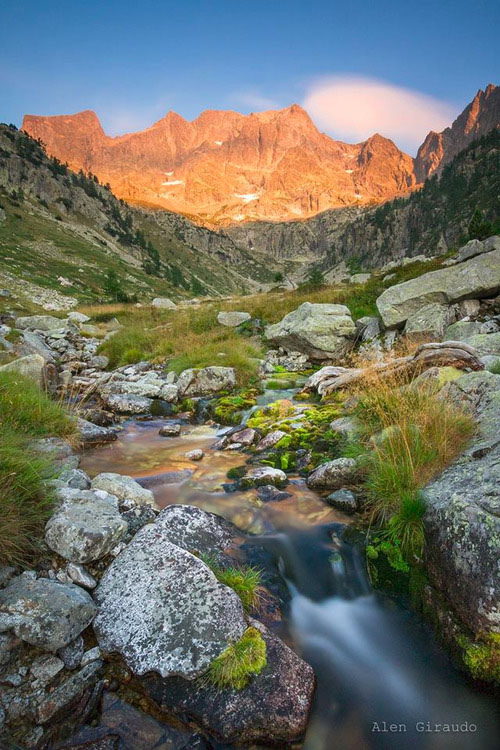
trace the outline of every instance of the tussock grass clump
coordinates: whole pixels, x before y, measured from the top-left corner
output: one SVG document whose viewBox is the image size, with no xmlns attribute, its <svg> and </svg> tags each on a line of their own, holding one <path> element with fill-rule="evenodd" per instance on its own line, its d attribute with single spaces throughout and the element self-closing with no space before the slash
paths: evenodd
<svg viewBox="0 0 500 750">
<path fill-rule="evenodd" d="M 51 436 L 73 438 L 76 429 L 74 420 L 60 404 L 50 400 L 32 380 L 15 373 L 0 373 L 0 564 L 23 564 L 36 548 L 38 539 L 42 537 L 44 523 L 49 513 L 53 498 L 47 482 L 56 475 L 50 460 L 37 454 L 30 446 L 30 439 Z"/>
<path fill-rule="evenodd" d="M 350 454 L 357 457 L 364 470 L 364 486 L 372 519 L 385 527 L 385 533 L 399 543 L 405 556 L 420 555 L 424 541 L 422 520 L 425 510 L 420 490 L 445 468 L 465 447 L 475 428 L 472 418 L 444 400 L 423 384 L 405 384 L 396 378 L 374 378 L 364 384 L 356 410 L 356 416 L 361 427 L 360 440 L 351 445 Z"/>
<path fill-rule="evenodd" d="M 222 566 L 216 560 L 209 556 L 204 556 L 202 559 L 211 569 L 218 581 L 231 588 L 237 593 L 242 602 L 244 609 L 248 612 L 252 610 L 258 609 L 262 591 L 262 586 L 261 573 L 257 568 L 250 566 Z"/>
<path fill-rule="evenodd" d="M 66 437 L 71 437 L 75 434 L 76 428 L 74 420 L 62 406 L 48 397 L 32 379 L 13 372 L 0 372 L 0 425 L 4 428 L 33 437 L 53 436 Z"/>
<path fill-rule="evenodd" d="M 202 679 L 220 689 L 230 689 L 241 690 L 247 686 L 253 676 L 258 674 L 265 668 L 267 663 L 266 644 L 260 632 L 254 627 L 249 627 L 237 642 L 229 646 L 211 663 L 208 671 Z"/>
</svg>

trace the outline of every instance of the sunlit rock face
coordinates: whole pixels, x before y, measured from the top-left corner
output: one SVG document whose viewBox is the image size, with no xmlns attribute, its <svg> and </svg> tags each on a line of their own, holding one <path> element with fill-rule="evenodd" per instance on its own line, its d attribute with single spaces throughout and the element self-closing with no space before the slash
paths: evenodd
<svg viewBox="0 0 500 750">
<path fill-rule="evenodd" d="M 45 143 L 48 151 L 75 170 L 92 171 L 104 183 L 108 182 L 117 196 L 129 201 L 156 206 L 192 215 L 199 221 L 212 225 L 237 223 L 252 219 L 284 220 L 305 218 L 332 207 L 360 205 L 383 200 L 408 191 L 416 184 L 413 169 L 413 159 L 398 149 L 392 141 L 376 134 L 363 143 L 352 145 L 337 141 L 318 131 L 307 113 L 297 104 L 285 109 L 244 115 L 230 111 L 207 110 L 190 123 L 172 111 L 145 131 L 114 137 L 106 136 L 95 112 L 86 111 L 75 114 L 49 117 L 25 115 L 23 129 Z"/>
</svg>

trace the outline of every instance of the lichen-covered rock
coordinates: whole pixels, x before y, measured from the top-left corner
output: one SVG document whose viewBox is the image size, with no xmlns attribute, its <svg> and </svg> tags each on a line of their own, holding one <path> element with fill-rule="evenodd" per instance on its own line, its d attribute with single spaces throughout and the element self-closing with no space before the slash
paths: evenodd
<svg viewBox="0 0 500 750">
<path fill-rule="evenodd" d="M 182 372 L 179 377 L 176 385 L 178 389 L 179 397 L 202 396 L 214 394 L 226 390 L 231 390 L 237 385 L 235 370 L 230 367 L 211 366 L 199 369 L 189 369 Z"/>
<path fill-rule="evenodd" d="M 134 378 L 129 377 L 114 375 L 113 379 L 104 383 L 99 389 L 103 398 L 108 398 L 111 394 L 120 395 L 132 395 L 150 398 L 158 398 L 170 403 L 177 402 L 178 390 L 176 385 L 169 382 L 156 371 L 149 371 Z"/>
<path fill-rule="evenodd" d="M 431 303 L 421 308 L 411 315 L 407 320 L 404 333 L 408 336 L 415 338 L 422 337 L 438 341 L 442 340 L 446 329 L 453 321 L 455 317 L 454 311 L 451 307 L 437 303 Z"/>
<path fill-rule="evenodd" d="M 107 427 L 100 426 L 84 419 L 78 418 L 77 424 L 81 441 L 84 445 L 95 445 L 103 443 L 111 442 L 117 439 L 117 432 Z"/>
<path fill-rule="evenodd" d="M 167 422 L 161 426 L 158 434 L 163 437 L 178 437 L 181 432 L 181 425 L 176 422 Z"/>
<path fill-rule="evenodd" d="M 15 322 L 16 328 L 32 330 L 49 331 L 57 329 L 61 329 L 64 325 L 65 321 L 50 315 L 34 315 L 30 316 L 18 317 Z"/>
<path fill-rule="evenodd" d="M 113 393 L 103 396 L 104 401 L 111 410 L 117 413 L 124 414 L 149 414 L 153 403 L 152 399 L 142 396 L 129 393 Z"/>
<path fill-rule="evenodd" d="M 167 713 L 173 712 L 181 717 L 188 715 L 203 729 L 224 743 L 271 745 L 281 747 L 292 741 L 300 739 L 305 731 L 315 688 L 315 680 L 313 670 L 276 636 L 255 620 L 251 623 L 260 630 L 266 643 L 267 655 L 267 666 L 242 690 L 222 689 L 200 682 L 192 683 L 178 677 L 163 680 L 155 675 L 148 675 L 142 680 L 150 697 Z"/>
<path fill-rule="evenodd" d="M 351 344 L 351 339 L 355 336 L 356 329 L 348 308 L 344 305 L 328 304 L 316 304 L 305 302 L 295 310 L 289 313 L 278 323 L 268 326 L 265 330 L 265 335 L 268 340 L 276 345 L 283 347 L 287 351 L 299 351 L 306 355 L 312 360 L 318 361 L 325 360 L 338 361 L 345 355 Z"/>
<path fill-rule="evenodd" d="M 251 319 L 251 315 L 247 312 L 229 311 L 220 311 L 217 316 L 217 320 L 219 324 L 228 327 L 237 327 L 242 323 L 247 321 Z"/>
<path fill-rule="evenodd" d="M 157 308 L 173 310 L 176 309 L 177 306 L 173 301 L 168 298 L 164 297 L 157 297 L 152 300 L 152 306 Z"/>
<path fill-rule="evenodd" d="M 63 499 L 62 505 L 46 524 L 45 538 L 47 545 L 65 559 L 75 563 L 84 563 L 97 560 L 107 555 L 124 536 L 128 527 L 126 522 L 119 513 L 117 498 L 102 490 L 60 490 L 59 494 Z"/>
<path fill-rule="evenodd" d="M 329 494 L 326 499 L 329 505 L 330 505 L 336 509 L 347 514 L 352 514 L 358 510 L 358 502 L 354 493 L 349 490 L 343 489 L 339 489 Z"/>
<path fill-rule="evenodd" d="M 143 527 L 106 571 L 95 592 L 95 598 L 99 606 L 99 612 L 93 626 L 100 646 L 105 653 L 116 652 L 120 653 L 134 673 L 141 675 L 153 671 L 163 676 L 179 675 L 191 680 L 205 672 L 211 662 L 231 643 L 239 639 L 246 628 L 241 601 L 234 591 L 219 583 L 210 569 L 197 557 L 169 541 L 168 524 L 162 521 Z"/>
<path fill-rule="evenodd" d="M 424 495 L 427 507 L 424 519 L 426 535 L 426 561 L 430 581 L 451 605 L 466 628 L 483 634 L 498 630 L 500 623 L 500 442 L 498 434 L 498 426 L 500 419 L 500 376 L 487 372 L 466 374 L 447 384 L 441 392 L 443 398 L 469 410 L 479 421 L 479 431 L 473 443 L 458 461 L 445 470 L 441 475 L 425 488 Z"/>
<path fill-rule="evenodd" d="M 157 508 L 153 493 L 149 490 L 143 487 L 132 477 L 115 473 L 108 472 L 104 472 L 97 475 L 92 481 L 92 489 L 97 490 L 102 490 L 110 494 L 115 496 L 128 508 L 138 505 L 150 505 Z"/>
<path fill-rule="evenodd" d="M 173 504 L 163 509 L 157 517 L 156 525 L 163 530 L 168 541 L 188 551 L 200 554 L 222 551 L 231 545 L 237 531 L 230 523 L 218 515 L 203 510 L 195 506 Z"/>
<path fill-rule="evenodd" d="M 21 357 L 1 366 L 0 367 L 0 372 L 8 372 L 17 373 L 33 380 L 41 386 L 45 385 L 46 382 L 53 380 L 51 375 L 48 376 L 48 372 L 51 365 L 47 363 L 43 356 L 35 353 Z"/>
<path fill-rule="evenodd" d="M 280 488 L 286 484 L 287 480 L 285 472 L 279 469 L 268 466 L 263 466 L 250 469 L 244 477 L 240 480 L 243 485 L 250 487 L 256 487 L 264 485 L 272 485 Z"/>
<path fill-rule="evenodd" d="M 339 458 L 320 465 L 307 476 L 307 485 L 312 488 L 327 489 L 338 489 L 355 480 L 357 473 L 357 465 L 355 460 L 351 458 Z"/>
<path fill-rule="evenodd" d="M 19 638 L 44 650 L 54 652 L 70 643 L 89 625 L 95 615 L 96 607 L 89 594 L 81 588 L 72 584 L 63 584 L 53 580 L 44 578 L 35 579 L 22 575 L 13 579 L 5 589 L 0 590 L 0 632 L 12 629 Z"/>
<path fill-rule="evenodd" d="M 471 298 L 484 298 L 497 293 L 500 289 L 500 248 L 479 255 L 459 264 L 429 272 L 409 281 L 394 285 L 384 291 L 376 301 L 377 306 L 386 327 L 395 327 L 403 324 L 409 317 L 428 304 L 435 303 L 445 305 Z"/>
</svg>

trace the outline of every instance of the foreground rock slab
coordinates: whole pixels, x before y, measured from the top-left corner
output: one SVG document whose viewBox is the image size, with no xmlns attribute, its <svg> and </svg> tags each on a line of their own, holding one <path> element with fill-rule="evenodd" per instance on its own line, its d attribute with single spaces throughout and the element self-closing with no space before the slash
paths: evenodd
<svg viewBox="0 0 500 750">
<path fill-rule="evenodd" d="M 13 579 L 6 588 L 0 591 L 0 632 L 12 629 L 17 636 L 31 645 L 53 652 L 68 645 L 72 641 L 90 624 L 97 610 L 89 594 L 81 588 L 72 584 L 64 584 L 45 578 L 34 579 L 22 575 Z"/>
<path fill-rule="evenodd" d="M 223 690 L 198 682 L 194 684 L 179 678 L 163 680 L 155 675 L 147 676 L 143 681 L 150 696 L 164 710 L 192 717 L 199 726 L 225 743 L 259 743 L 277 745 L 299 739 L 305 731 L 315 688 L 315 680 L 312 668 L 302 660 L 285 644 L 262 625 L 253 621 L 253 625 L 261 631 L 267 648 L 267 666 L 242 690 Z"/>
<path fill-rule="evenodd" d="M 92 481 L 92 489 L 99 489 L 117 497 L 122 503 L 128 507 L 133 507 L 137 505 L 149 505 L 156 507 L 154 496 L 152 492 L 142 486 L 130 476 L 109 472 L 103 472 L 96 476 Z"/>
<path fill-rule="evenodd" d="M 142 675 L 152 670 L 163 676 L 179 675 L 191 680 L 204 673 L 210 664 L 230 643 L 239 639 L 246 628 L 241 601 L 234 591 L 219 583 L 209 568 L 198 558 L 169 541 L 168 529 L 161 522 L 144 526 L 107 570 L 95 592 L 95 598 L 99 606 L 99 613 L 93 626 L 101 649 L 106 653 L 119 652 L 135 674 Z"/>
</svg>

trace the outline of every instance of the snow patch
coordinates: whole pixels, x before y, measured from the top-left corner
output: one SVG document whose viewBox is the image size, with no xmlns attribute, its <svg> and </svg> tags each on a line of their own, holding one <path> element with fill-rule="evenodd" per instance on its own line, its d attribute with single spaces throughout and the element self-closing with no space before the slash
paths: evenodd
<svg viewBox="0 0 500 750">
<path fill-rule="evenodd" d="M 240 221 L 244 220 L 245 216 L 242 214 L 238 214 L 234 216 L 234 220 L 236 221 Z"/>
<path fill-rule="evenodd" d="M 223 141 L 215 140 L 214 142 L 217 146 L 221 146 L 223 143 Z"/>
<path fill-rule="evenodd" d="M 303 213 L 302 209 L 300 208 L 295 207 L 291 206 L 290 209 L 293 214 L 298 215 L 302 215 Z"/>
<path fill-rule="evenodd" d="M 355 171 L 352 169 L 347 169 L 344 171 L 348 174 L 351 174 Z"/>
<path fill-rule="evenodd" d="M 173 175 L 175 173 L 172 171 L 168 171 L 164 173 L 166 174 L 165 175 L 169 177 Z"/>
<path fill-rule="evenodd" d="M 184 184 L 184 181 L 180 180 L 171 180 L 173 181 L 168 181 L 162 182 L 162 185 L 165 186 L 172 186 Z"/>
<path fill-rule="evenodd" d="M 362 195 L 358 193 L 357 194 L 356 192 L 355 197 L 359 199 L 362 198 Z"/>
<path fill-rule="evenodd" d="M 259 198 L 259 194 L 255 193 L 241 194 L 236 194 L 235 192 L 234 196 L 241 199 L 246 203 L 256 200 Z"/>
</svg>

